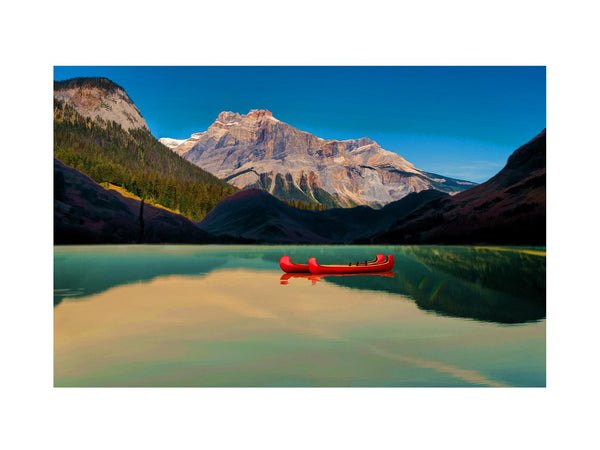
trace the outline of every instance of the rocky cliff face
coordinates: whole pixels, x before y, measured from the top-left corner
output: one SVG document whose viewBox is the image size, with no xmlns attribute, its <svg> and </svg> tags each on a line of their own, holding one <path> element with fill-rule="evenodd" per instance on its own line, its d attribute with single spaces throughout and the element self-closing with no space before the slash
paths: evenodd
<svg viewBox="0 0 600 450">
<path fill-rule="evenodd" d="M 54 91 L 54 98 L 72 105 L 78 113 L 93 120 L 101 119 L 105 121 L 115 121 L 127 130 L 138 128 L 148 129 L 146 122 L 135 105 L 122 88 L 113 82 L 105 78 L 76 78 L 61 82 L 55 82 Z"/>
<path fill-rule="evenodd" d="M 193 134 L 190 138 L 176 145 L 176 141 L 164 137 L 161 141 L 182 157 L 219 177 L 240 188 L 257 188 L 265 190 L 279 198 L 287 200 L 297 200 L 334 206 L 374 205 L 381 206 L 404 197 L 410 193 L 433 189 L 448 193 L 456 193 L 475 185 L 470 182 L 448 178 L 422 171 L 397 154 L 384 150 L 374 141 L 368 138 L 345 140 L 325 140 L 295 128 L 278 120 L 267 110 L 253 110 L 244 115 L 231 112 L 222 112 L 207 131 Z"/>
</svg>

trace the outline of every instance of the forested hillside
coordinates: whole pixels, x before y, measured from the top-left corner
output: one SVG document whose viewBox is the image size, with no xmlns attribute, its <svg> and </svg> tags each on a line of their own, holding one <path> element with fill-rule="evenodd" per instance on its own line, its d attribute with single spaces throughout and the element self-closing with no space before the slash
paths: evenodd
<svg viewBox="0 0 600 450">
<path fill-rule="evenodd" d="M 54 108 L 54 156 L 65 164 L 85 173 L 98 183 L 110 183 L 120 186 L 150 203 L 156 203 L 178 212 L 192 220 L 199 221 L 222 199 L 239 190 L 185 160 L 157 141 L 148 130 L 141 128 L 125 130 L 116 122 L 102 120 L 99 116 L 95 119 L 85 118 L 67 103 L 55 99 Z"/>
</svg>

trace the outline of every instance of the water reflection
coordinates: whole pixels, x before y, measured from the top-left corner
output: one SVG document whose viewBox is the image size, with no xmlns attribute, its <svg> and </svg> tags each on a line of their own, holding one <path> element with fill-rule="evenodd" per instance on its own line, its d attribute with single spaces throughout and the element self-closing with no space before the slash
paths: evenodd
<svg viewBox="0 0 600 450">
<path fill-rule="evenodd" d="M 293 278 L 302 278 L 307 279 L 312 282 L 313 285 L 319 281 L 324 278 L 331 277 L 338 277 L 361 276 L 376 276 L 393 278 L 394 274 L 391 270 L 386 272 L 370 273 L 359 274 L 361 273 L 353 274 L 322 274 L 300 273 L 287 273 L 283 274 L 280 278 L 280 284 L 285 285 L 289 284 L 289 280 Z"/>
<path fill-rule="evenodd" d="M 249 268 L 272 272 L 274 282 L 292 287 L 299 283 L 290 283 L 291 278 L 306 278 L 312 285 L 334 284 L 345 288 L 388 293 L 412 299 L 421 309 L 451 316 L 509 324 L 542 320 L 546 314 L 545 252 L 537 250 L 499 248 L 417 246 L 329 246 L 108 246 L 104 247 L 55 247 L 54 304 L 58 305 L 64 299 L 86 298 L 116 286 L 150 281 L 158 277 L 172 275 L 204 276 L 217 269 Z M 395 269 L 389 273 L 338 275 L 282 274 L 278 267 L 279 257 L 283 254 L 294 255 L 294 260 L 301 261 L 315 255 L 323 264 L 334 264 L 340 261 L 371 259 L 376 253 L 393 254 L 395 258 Z"/>
<path fill-rule="evenodd" d="M 486 288 L 503 292 L 513 296 L 539 302 L 545 302 L 546 285 L 545 268 L 545 252 L 536 250 L 501 248 L 471 247 L 456 247 L 450 248 L 409 246 L 405 249 L 426 265 L 440 270 L 454 277 L 459 278 L 469 283 L 476 284 Z"/>
<path fill-rule="evenodd" d="M 385 249 L 395 254 L 394 279 L 350 278 L 342 277 L 330 278 L 325 281 L 348 288 L 400 294 L 414 299 L 420 308 L 445 315 L 510 324 L 542 320 L 546 317 L 545 286 L 545 252 L 539 250 L 499 248 L 417 246 L 408 246 Z"/>
<path fill-rule="evenodd" d="M 169 275 L 146 282 L 117 286 L 79 301 L 65 299 L 54 311 L 54 386 L 545 386 L 545 326 L 544 322 L 515 327 L 507 327 L 428 314 L 419 309 L 411 299 L 401 295 L 344 288 L 324 280 L 395 280 L 396 276 L 323 277 L 323 281 L 312 287 L 309 277 L 286 286 L 276 284 L 281 276 L 276 271 L 237 269 L 215 270 L 200 276 Z"/>
</svg>

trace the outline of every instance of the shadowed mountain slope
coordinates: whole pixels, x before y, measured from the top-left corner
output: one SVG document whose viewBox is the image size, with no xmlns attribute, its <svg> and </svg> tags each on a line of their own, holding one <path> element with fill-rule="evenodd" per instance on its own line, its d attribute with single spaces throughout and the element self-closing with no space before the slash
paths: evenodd
<svg viewBox="0 0 600 450">
<path fill-rule="evenodd" d="M 205 243 L 214 242 L 214 238 L 200 229 L 192 222 L 180 215 L 145 204 L 135 199 L 127 198 L 112 190 L 106 190 L 84 174 L 54 159 L 54 244 L 112 244 L 155 243 Z"/>
<path fill-rule="evenodd" d="M 217 205 L 199 225 L 204 230 L 212 234 L 234 236 L 268 243 L 313 243 L 317 244 L 350 243 L 360 238 L 370 236 L 377 230 L 387 229 L 394 221 L 430 201 L 448 196 L 438 191 L 431 190 L 409 195 L 403 199 L 392 203 L 378 210 L 365 206 L 344 209 L 339 208 L 322 211 L 309 211 L 293 208 L 264 191 L 257 189 L 248 189 L 237 193 L 227 198 Z"/>
<path fill-rule="evenodd" d="M 527 245 L 546 245 L 546 130 L 544 129 L 539 135 L 518 149 L 510 156 L 506 165 L 500 172 L 488 181 L 452 197 L 442 198 L 426 205 L 397 222 L 385 232 L 376 234 L 371 238 L 371 243 L 445 243 L 449 244 L 472 243 Z"/>
</svg>

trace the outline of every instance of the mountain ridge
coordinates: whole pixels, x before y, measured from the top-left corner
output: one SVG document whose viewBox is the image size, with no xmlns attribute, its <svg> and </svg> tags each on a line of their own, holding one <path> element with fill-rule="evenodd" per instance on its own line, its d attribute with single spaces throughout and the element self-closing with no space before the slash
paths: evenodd
<svg viewBox="0 0 600 450">
<path fill-rule="evenodd" d="M 116 113 L 138 110 L 122 88 L 106 78 L 90 79 L 83 78 L 55 82 L 54 141 L 55 167 L 55 240 L 69 244 L 68 232 L 89 243 L 134 242 L 140 237 L 133 199 L 115 200 L 115 195 L 107 197 L 100 186 L 84 190 L 90 195 L 64 195 L 65 173 L 73 180 L 78 176 L 59 165 L 63 163 L 98 183 L 112 183 L 146 200 L 144 206 L 158 221 L 147 229 L 157 233 L 151 242 L 209 242 L 212 238 L 227 242 L 305 243 L 334 244 L 363 243 L 411 244 L 416 243 L 545 245 L 546 129 L 510 154 L 504 168 L 488 181 L 479 185 L 425 172 L 366 137 L 341 141 L 323 139 L 279 121 L 267 110 L 252 110 L 247 114 L 223 111 L 206 132 L 196 133 L 186 140 L 157 141 L 149 131 L 142 117 Z M 225 180 L 247 180 L 246 189 L 233 195 L 235 188 L 185 158 L 190 155 L 215 164 L 224 172 L 234 170 Z M 400 200 L 383 201 L 381 195 L 384 180 L 402 187 Z M 332 208 L 325 211 L 309 211 L 291 207 L 307 201 Z M 149 203 L 156 203 L 186 216 L 186 221 L 175 219 L 159 208 L 152 209 Z M 172 226 L 177 223 L 188 238 L 178 237 Z M 118 227 L 123 227 L 121 240 L 112 239 L 110 232 L 119 234 Z M 346 190 L 332 192 L 326 190 L 337 184 Z M 366 205 L 364 198 L 381 200 Z M 196 235 L 190 226 L 204 232 Z M 286 197 L 287 205 L 275 197 Z M 104 219 L 115 219 L 109 226 Z"/>
<path fill-rule="evenodd" d="M 195 133 L 178 145 L 169 145 L 172 151 L 239 188 L 260 188 L 283 200 L 296 200 L 332 206 L 344 206 L 368 205 L 379 207 L 404 197 L 410 193 L 433 189 L 448 193 L 459 192 L 476 184 L 465 180 L 458 180 L 426 172 L 417 168 L 399 155 L 381 148 L 376 142 L 367 137 L 345 140 L 323 139 L 276 119 L 269 110 L 251 110 L 247 115 L 227 111 L 221 112 L 211 126 L 204 132 Z M 159 141 L 172 144 L 174 140 L 162 137 Z"/>
<path fill-rule="evenodd" d="M 501 171 L 487 182 L 452 196 L 435 190 L 430 190 L 413 193 L 380 209 L 374 209 L 365 205 L 352 208 L 336 208 L 323 211 L 300 211 L 290 207 L 263 190 L 247 189 L 230 196 L 217 205 L 199 225 L 202 230 L 218 235 L 241 237 L 267 243 L 340 244 L 488 244 L 513 245 L 545 245 L 545 130 L 536 138 L 514 151 Z"/>
<path fill-rule="evenodd" d="M 59 90 L 54 93 L 54 156 L 65 164 L 86 174 L 98 183 L 110 183 L 123 188 L 150 203 L 155 203 L 179 212 L 194 221 L 199 221 L 223 198 L 238 189 L 176 155 L 155 139 L 146 127 L 123 127 L 131 123 L 125 116 L 119 115 L 114 121 L 115 110 L 127 111 L 131 100 L 121 87 L 107 79 L 82 78 L 54 83 Z"/>
<path fill-rule="evenodd" d="M 400 200 L 391 203 L 378 210 L 365 205 L 348 208 L 334 208 L 321 211 L 313 211 L 301 210 L 290 206 L 263 190 L 257 189 L 244 189 L 224 199 L 198 224 L 201 229 L 216 236 L 242 238 L 259 242 L 283 244 L 295 243 L 308 244 L 349 244 L 360 238 L 367 238 L 376 230 L 385 230 L 399 218 L 403 217 L 424 204 L 438 198 L 445 198 L 448 194 L 433 190 L 412 193 Z"/>
<path fill-rule="evenodd" d="M 61 81 L 54 81 L 54 99 L 71 104 L 78 113 L 97 122 L 101 121 L 116 122 L 126 130 L 141 128 L 149 131 L 149 129 L 145 120 L 137 107 L 122 87 L 107 78 L 99 77 L 80 77 Z"/>
<path fill-rule="evenodd" d="M 456 195 L 424 206 L 382 233 L 373 234 L 370 243 L 475 243 L 529 245 L 545 245 L 546 241 L 546 128 L 541 133 L 513 152 L 502 170 L 488 181 Z"/>
</svg>

